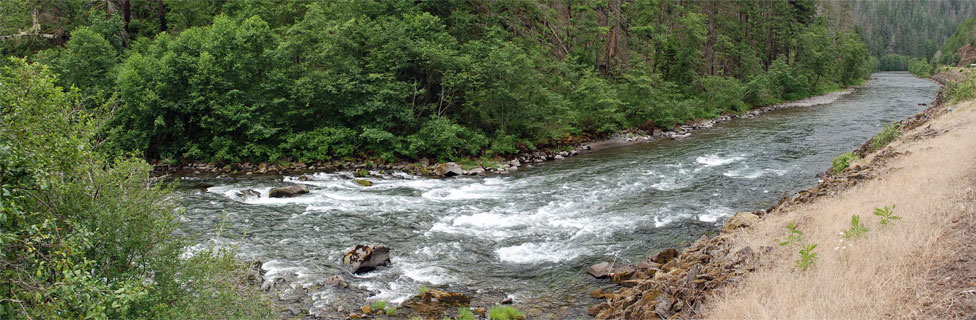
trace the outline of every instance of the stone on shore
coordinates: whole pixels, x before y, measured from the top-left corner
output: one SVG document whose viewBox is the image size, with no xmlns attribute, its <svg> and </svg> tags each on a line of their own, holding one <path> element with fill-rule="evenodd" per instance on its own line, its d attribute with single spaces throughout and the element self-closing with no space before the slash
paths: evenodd
<svg viewBox="0 0 976 320">
<path fill-rule="evenodd" d="M 299 195 L 308 193 L 310 191 L 306 185 L 293 185 L 291 186 L 274 188 L 269 191 L 269 196 L 273 198 L 277 198 L 294 197 Z"/>
<path fill-rule="evenodd" d="M 390 248 L 383 245 L 358 245 L 343 256 L 343 264 L 349 265 L 352 269 L 352 273 L 362 273 L 371 271 L 380 266 L 384 266 L 389 264 L 391 260 L 389 254 Z"/>
<path fill-rule="evenodd" d="M 444 163 L 437 164 L 434 168 L 434 174 L 446 177 L 457 176 L 462 175 L 464 172 L 461 166 L 456 163 L 452 162 Z"/>
<path fill-rule="evenodd" d="M 756 224 L 759 220 L 758 216 L 750 212 L 740 212 L 731 217 L 724 225 L 723 228 L 724 231 L 728 231 L 740 228 L 747 228 L 752 226 Z"/>
</svg>

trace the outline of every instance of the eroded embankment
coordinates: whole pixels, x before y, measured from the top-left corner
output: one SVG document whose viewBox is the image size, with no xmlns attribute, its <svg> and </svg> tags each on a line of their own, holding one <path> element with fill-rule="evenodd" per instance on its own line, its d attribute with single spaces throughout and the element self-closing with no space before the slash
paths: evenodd
<svg viewBox="0 0 976 320">
<path fill-rule="evenodd" d="M 826 175 L 817 186 L 788 197 L 766 210 L 737 214 L 727 222 L 722 233 L 712 238 L 704 237 L 672 258 L 674 252 L 664 252 L 635 265 L 614 270 L 613 278 L 622 287 L 612 292 L 595 292 L 594 296 L 603 296 L 607 301 L 589 308 L 590 315 L 606 319 L 685 318 L 860 318 L 972 316 L 976 273 L 972 272 L 973 244 L 973 174 L 976 170 L 976 112 L 970 103 L 945 107 L 938 98 L 932 107 L 898 124 L 904 134 L 896 142 L 864 157 L 842 172 Z M 870 230 L 866 238 L 842 242 L 839 233 L 850 227 L 851 214 L 857 214 Z M 818 261 L 805 272 L 795 269 L 799 245 L 817 244 Z M 897 205 L 896 214 L 902 217 L 894 226 L 880 228 L 873 208 Z M 786 225 L 792 221 L 803 234 L 798 245 L 779 246 L 786 236 Z"/>
</svg>

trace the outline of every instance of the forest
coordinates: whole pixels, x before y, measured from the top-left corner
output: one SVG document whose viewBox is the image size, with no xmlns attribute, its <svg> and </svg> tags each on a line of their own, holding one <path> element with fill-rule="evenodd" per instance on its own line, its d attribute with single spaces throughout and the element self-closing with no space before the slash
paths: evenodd
<svg viewBox="0 0 976 320">
<path fill-rule="evenodd" d="M 687 122 L 826 93 L 862 83 L 883 63 L 931 71 L 929 45 L 892 52 L 921 59 L 883 58 L 870 29 L 859 28 L 847 2 L 809 0 L 769 1 L 587 0 L 444 0 L 440 1 L 344 0 L 314 2 L 299 0 L 153 0 L 0 1 L 0 225 L 0 318 L 65 319 L 273 318 L 269 302 L 245 284 L 241 265 L 220 249 L 185 256 L 186 239 L 176 236 L 180 214 L 167 186 L 150 177 L 151 163 L 206 163 L 349 161 L 367 160 L 383 162 L 499 157 L 542 148 L 558 148 L 623 132 L 668 129 Z M 953 47 L 971 40 L 971 34 L 948 38 Z"/>
<path fill-rule="evenodd" d="M 450 161 L 463 157 L 500 156 L 607 135 L 624 130 L 667 128 L 684 122 L 815 95 L 861 82 L 874 68 L 869 52 L 849 22 L 817 13 L 844 9 L 827 1 L 745 1 L 741 2 L 631 1 L 355 1 L 92 1 L 5 3 L 4 34 L 22 30 L 3 43 L 4 55 L 20 55 L 51 67 L 61 87 L 81 89 L 87 108 L 111 113 L 111 120 L 101 129 L 101 150 L 110 154 L 132 154 L 169 163 L 206 162 L 222 164 L 269 161 L 313 161 L 360 158 L 389 162 L 424 157 Z"/>
</svg>

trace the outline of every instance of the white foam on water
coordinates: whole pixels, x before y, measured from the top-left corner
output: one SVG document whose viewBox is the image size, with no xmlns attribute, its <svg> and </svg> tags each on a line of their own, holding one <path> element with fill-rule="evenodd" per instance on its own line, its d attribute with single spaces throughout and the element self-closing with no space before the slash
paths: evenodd
<svg viewBox="0 0 976 320">
<path fill-rule="evenodd" d="M 704 156 L 700 156 L 696 158 L 696 162 L 700 164 L 704 165 L 708 167 L 724 165 L 743 160 L 746 158 L 739 156 L 723 157 L 716 154 L 709 154 Z"/>
<path fill-rule="evenodd" d="M 518 226 L 527 225 L 529 217 L 521 217 L 495 213 L 486 212 L 467 215 L 451 216 L 442 218 L 441 221 L 435 223 L 428 232 L 440 232 L 454 234 L 464 234 L 479 237 L 488 237 L 498 239 L 507 238 L 513 235 L 509 229 Z"/>
<path fill-rule="evenodd" d="M 520 245 L 498 248 L 495 252 L 501 261 L 505 262 L 521 264 L 530 264 L 546 262 L 553 263 L 571 260 L 587 252 L 586 250 L 577 248 L 568 248 L 568 244 L 560 244 L 549 242 L 545 243 L 524 243 Z"/>
<path fill-rule="evenodd" d="M 755 179 L 763 176 L 769 173 L 774 174 L 778 176 L 782 176 L 786 174 L 787 170 L 777 169 L 753 169 L 746 167 L 742 168 L 730 170 L 723 173 L 724 176 L 734 178 Z"/>
<path fill-rule="evenodd" d="M 733 212 L 732 209 L 725 207 L 715 207 L 706 209 L 705 208 L 705 212 L 698 215 L 698 220 L 705 222 L 715 222 L 722 218 L 726 217 L 731 216 Z"/>
<path fill-rule="evenodd" d="M 423 193 L 422 197 L 432 200 L 443 201 L 472 200 L 475 199 L 490 199 L 499 198 L 503 196 L 507 186 L 494 180 L 486 179 L 482 182 L 471 183 L 459 186 L 449 186 L 434 188 Z"/>
<path fill-rule="evenodd" d="M 399 263 L 403 276 L 417 283 L 424 283 L 436 286 L 455 282 L 458 280 L 449 273 L 447 269 L 437 266 L 430 266 L 429 264 L 421 263 L 412 263 L 403 262 Z"/>
</svg>

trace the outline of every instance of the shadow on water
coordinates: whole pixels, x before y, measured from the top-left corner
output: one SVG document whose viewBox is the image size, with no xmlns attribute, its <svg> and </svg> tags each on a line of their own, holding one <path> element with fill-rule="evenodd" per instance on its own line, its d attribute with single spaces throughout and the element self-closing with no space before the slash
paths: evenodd
<svg viewBox="0 0 976 320">
<path fill-rule="evenodd" d="M 681 246 L 717 229 L 734 212 L 760 209 L 816 182 L 816 173 L 826 170 L 834 157 L 852 150 L 879 131 L 881 126 L 921 111 L 936 96 L 937 84 L 903 73 L 879 73 L 865 87 L 830 104 L 777 110 L 754 119 L 738 120 L 695 133 L 691 138 L 618 148 L 575 157 L 506 176 L 423 179 L 400 174 L 373 176 L 374 187 L 363 188 L 353 183 L 351 172 L 310 175 L 311 194 L 289 199 L 268 199 L 267 192 L 271 187 L 294 181 L 295 177 L 269 177 L 205 181 L 216 185 L 204 191 L 185 190 L 182 204 L 188 209 L 183 232 L 198 236 L 202 245 L 237 245 L 242 259 L 264 260 L 270 276 L 284 272 L 296 274 L 298 282 L 313 283 L 344 271 L 338 264 L 343 252 L 358 243 L 382 243 L 393 247 L 393 266 L 362 276 L 348 277 L 351 285 L 371 292 L 373 300 L 402 301 L 423 286 L 452 284 L 476 290 L 500 290 L 522 301 L 537 298 L 556 300 L 577 309 L 594 301 L 579 298 L 566 302 L 566 295 L 576 296 L 601 283 L 584 275 L 586 267 L 602 260 L 632 263 L 663 248 Z M 229 239 L 208 236 L 224 214 L 229 224 Z M 249 188 L 263 193 L 262 198 L 239 200 L 235 193 Z M 327 304 L 333 298 L 325 292 L 316 298 Z"/>
</svg>

